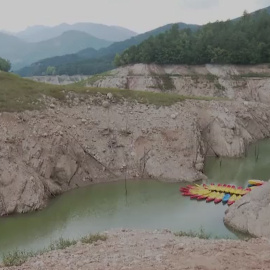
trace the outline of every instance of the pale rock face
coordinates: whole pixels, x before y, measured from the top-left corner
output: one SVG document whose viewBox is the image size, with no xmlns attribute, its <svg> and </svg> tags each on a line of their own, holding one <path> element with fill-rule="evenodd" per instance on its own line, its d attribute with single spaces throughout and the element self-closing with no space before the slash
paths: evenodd
<svg viewBox="0 0 270 270">
<path fill-rule="evenodd" d="M 154 64 L 136 64 L 131 66 L 121 67 L 110 71 L 108 75 L 102 75 L 99 79 L 95 80 L 91 83 L 87 82 L 87 86 L 110 88 L 114 88 L 160 92 L 168 92 L 182 95 L 193 96 L 222 97 L 241 101 L 247 106 L 254 101 L 269 104 L 270 102 L 269 89 L 270 85 L 270 71 L 267 65 L 242 66 L 228 65 L 212 65 L 210 64 L 198 66 L 174 65 L 167 65 L 161 66 Z M 82 76 L 78 75 L 72 76 L 62 75 L 64 76 L 50 76 L 30 77 L 30 79 L 55 84 L 68 84 L 87 79 L 90 76 Z M 249 73 L 261 73 L 268 74 L 269 77 L 242 77 L 240 76 Z M 111 93 L 106 96 L 110 99 Z M 166 80 L 163 79 L 166 74 Z"/>
<path fill-rule="evenodd" d="M 77 171 L 78 167 L 76 160 L 75 160 L 70 157 L 66 155 L 61 155 L 57 162 L 52 175 L 52 178 L 56 178 L 58 182 L 63 183 L 69 182 Z"/>
<path fill-rule="evenodd" d="M 249 144 L 257 140 L 270 137 L 270 104 L 265 96 L 269 96 L 269 79 L 241 81 L 233 81 L 230 74 L 238 75 L 250 72 L 268 72 L 265 67 L 244 67 L 211 65 L 201 66 L 163 66 L 139 64 L 111 71 L 110 75 L 95 82 L 94 86 L 125 88 L 161 92 L 157 85 L 164 84 L 163 80 L 156 81 L 158 74 L 171 76 L 170 87 L 168 91 L 176 94 L 197 96 L 231 97 L 235 100 L 214 100 L 210 101 L 186 100 L 168 107 L 142 104 L 125 100 L 115 101 L 112 93 L 80 96 L 70 91 L 66 96 L 66 104 L 53 99 L 47 99 L 47 109 L 41 111 L 14 113 L 0 113 L 0 215 L 35 210 L 45 206 L 49 197 L 73 188 L 127 177 L 152 178 L 168 181 L 193 181 L 207 178 L 203 173 L 205 154 L 233 157 L 241 156 Z M 195 81 L 191 74 L 198 75 Z M 59 82 L 59 78 L 50 78 Z"/>
<path fill-rule="evenodd" d="M 176 104 L 170 107 L 159 107 L 148 105 L 129 103 L 112 103 L 109 108 L 103 108 L 102 101 L 107 101 L 107 96 L 98 96 L 99 106 L 92 97 L 73 106 L 68 106 L 57 104 L 58 111 L 49 109 L 42 111 L 15 113 L 2 113 L 0 117 L 0 214 L 4 215 L 16 212 L 23 212 L 39 209 L 45 206 L 50 196 L 58 194 L 70 189 L 95 183 L 124 178 L 126 173 L 129 178 L 137 177 L 142 178 L 150 177 L 167 181 L 193 181 L 207 178 L 202 172 L 204 164 L 205 153 L 232 157 L 241 155 L 250 142 L 270 136 L 270 123 L 263 119 L 269 119 L 270 115 L 268 105 L 252 102 L 247 106 L 242 103 L 229 101 L 187 101 Z M 88 120 L 82 125 L 82 119 Z"/>
<path fill-rule="evenodd" d="M 210 65 L 212 64 L 197 66 L 175 65 L 169 65 L 159 66 L 155 64 L 136 64 L 131 66 L 121 67 L 110 71 L 108 75 L 103 75 L 96 80 L 86 82 L 88 86 L 108 88 L 116 88 L 134 90 L 139 90 L 155 92 L 168 92 L 182 95 L 193 96 L 222 97 L 241 101 L 247 106 L 253 101 L 269 104 L 270 102 L 269 90 L 270 84 L 270 71 L 267 65 L 245 66 L 223 65 Z M 86 79 L 90 76 L 65 76 L 49 76 L 31 77 L 30 79 L 56 84 L 67 84 Z M 260 73 L 269 74 L 269 77 L 242 77 L 240 76 L 249 73 Z M 106 96 L 110 99 L 111 93 Z"/>
<path fill-rule="evenodd" d="M 234 229 L 243 233 L 249 234 L 256 237 L 265 237 L 270 238 L 270 181 L 260 187 L 258 187 L 246 195 L 227 209 L 224 219 L 225 224 Z"/>
</svg>

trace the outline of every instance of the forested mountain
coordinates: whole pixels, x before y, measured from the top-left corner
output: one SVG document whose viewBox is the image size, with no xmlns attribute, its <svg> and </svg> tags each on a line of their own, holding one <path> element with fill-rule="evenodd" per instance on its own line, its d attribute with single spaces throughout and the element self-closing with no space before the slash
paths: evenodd
<svg viewBox="0 0 270 270">
<path fill-rule="evenodd" d="M 256 17 L 245 12 L 243 17 L 237 20 L 233 21 L 210 23 L 204 26 L 195 32 L 188 30 L 181 30 L 175 25 L 168 31 L 155 37 L 152 37 L 137 46 L 132 46 L 120 55 L 115 56 L 115 65 L 122 65 L 138 63 L 177 64 L 204 64 L 208 63 L 231 64 L 245 64 L 270 63 L 270 14 L 265 10 L 255 13 Z"/>
<path fill-rule="evenodd" d="M 22 76 L 32 76 L 45 74 L 48 66 L 54 66 L 56 69 L 56 74 L 66 74 L 70 75 L 77 74 L 83 74 L 88 75 L 95 74 L 97 69 L 97 62 L 99 73 L 113 68 L 113 60 L 116 53 L 120 53 L 131 46 L 139 44 L 143 41 L 152 36 L 155 36 L 168 30 L 172 27 L 172 24 L 169 24 L 145 33 L 121 42 L 116 42 L 109 46 L 98 50 L 93 50 L 92 48 L 88 48 L 79 52 L 75 54 L 66 55 L 59 57 L 54 57 L 42 60 L 35 63 L 16 72 Z M 196 30 L 201 26 L 189 24 L 178 23 L 179 29 L 183 29 L 188 28 L 192 30 L 192 31 Z"/>
<path fill-rule="evenodd" d="M 270 13 L 270 7 L 269 7 L 230 21 L 211 23 L 202 27 L 197 25 L 190 25 L 182 23 L 178 23 L 178 30 L 175 25 L 171 31 L 172 24 L 164 26 L 121 42 L 116 42 L 109 46 L 100 50 L 86 49 L 78 53 L 45 59 L 35 63 L 18 71 L 20 75 L 24 76 L 45 75 L 48 67 L 51 66 L 55 67 L 55 74 L 69 74 L 67 75 L 82 74 L 89 75 L 109 70 L 114 68 L 113 61 L 116 54 L 122 54 L 121 57 L 117 56 L 115 64 L 122 65 L 129 63 L 144 62 L 154 62 L 162 64 L 169 63 L 185 63 L 189 64 L 214 63 L 257 63 L 261 61 L 266 61 L 267 58 L 263 57 L 263 54 L 267 55 L 268 47 L 269 25 L 267 13 Z M 253 57 L 249 54 L 252 50 Z M 126 53 L 122 53 L 127 49 Z"/>
<path fill-rule="evenodd" d="M 77 31 L 70 31 L 64 32 L 61 36 L 48 40 L 35 43 L 28 43 L 23 41 L 18 38 L 4 33 L 0 33 L 0 56 L 10 60 L 12 64 L 12 69 L 14 70 L 26 65 L 30 64 L 40 59 L 53 56 L 60 55 L 58 56 L 77 52 L 83 49 L 91 47 L 92 48 L 99 49 L 107 46 L 111 44 L 111 41 L 102 40 L 83 32 Z"/>
<path fill-rule="evenodd" d="M 119 41 L 125 40 L 137 34 L 135 32 L 125 28 L 116 26 L 109 26 L 101 24 L 89 23 L 77 23 L 72 25 L 64 23 L 53 27 L 43 26 L 36 26 L 28 27 L 27 29 L 16 34 L 16 36 L 28 42 L 38 42 L 54 38 L 61 35 L 65 32 L 73 30 L 84 32 L 92 36 L 102 39 L 114 42 Z"/>
</svg>

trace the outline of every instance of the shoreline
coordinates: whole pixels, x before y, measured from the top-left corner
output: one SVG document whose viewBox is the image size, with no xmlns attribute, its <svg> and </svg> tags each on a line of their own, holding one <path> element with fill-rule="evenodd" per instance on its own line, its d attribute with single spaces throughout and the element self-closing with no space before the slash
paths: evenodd
<svg viewBox="0 0 270 270">
<path fill-rule="evenodd" d="M 200 269 L 219 270 L 239 268 L 246 269 L 266 269 L 270 268 L 270 261 L 267 259 L 270 251 L 270 242 L 264 239 L 250 239 L 249 241 L 231 240 L 206 240 L 197 238 L 183 237 L 176 236 L 168 230 L 153 231 L 137 230 L 123 230 L 117 230 L 109 231 L 102 233 L 107 236 L 105 241 L 98 241 L 91 244 L 84 244 L 80 242 L 65 249 L 52 251 L 28 259 L 25 263 L 20 266 L 4 267 L 0 269 L 21 270 L 34 270 L 38 269 L 42 270 L 83 269 L 106 269 L 111 270 L 120 269 L 124 269 L 139 270 L 137 269 L 158 270 L 165 269 L 168 267 L 173 270 L 188 269 Z"/>
</svg>

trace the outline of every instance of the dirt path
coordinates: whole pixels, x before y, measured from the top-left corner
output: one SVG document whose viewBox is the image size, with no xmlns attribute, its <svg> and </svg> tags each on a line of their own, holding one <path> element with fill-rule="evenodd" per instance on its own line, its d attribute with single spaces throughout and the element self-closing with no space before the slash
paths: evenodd
<svg viewBox="0 0 270 270">
<path fill-rule="evenodd" d="M 90 245 L 79 243 L 65 250 L 55 251 L 31 259 L 21 266 L 1 269 L 18 270 L 80 270 L 138 270 L 164 270 L 168 269 L 172 270 L 189 269 L 199 270 L 252 269 L 270 269 L 270 244 L 268 240 L 254 239 L 248 241 L 224 240 L 203 240 L 196 238 L 178 237 L 167 231 L 156 231 L 152 232 L 142 231 L 112 231 L 108 233 L 108 238 L 105 242 L 99 241 Z"/>
</svg>

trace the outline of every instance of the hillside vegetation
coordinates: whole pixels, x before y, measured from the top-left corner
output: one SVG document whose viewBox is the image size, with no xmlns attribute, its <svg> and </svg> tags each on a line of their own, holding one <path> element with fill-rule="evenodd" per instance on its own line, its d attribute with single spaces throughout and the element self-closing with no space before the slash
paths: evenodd
<svg viewBox="0 0 270 270">
<path fill-rule="evenodd" d="M 184 30 L 179 30 L 176 24 L 168 31 L 155 37 L 152 37 L 137 46 L 132 46 L 120 55 L 116 55 L 115 62 L 116 66 L 138 63 L 177 64 L 204 64 L 208 63 L 231 64 L 247 64 L 270 63 L 270 16 L 265 10 L 254 15 L 250 15 L 245 12 L 243 17 L 234 21 L 210 23 L 204 26 L 194 33 L 188 29 Z"/>
</svg>

